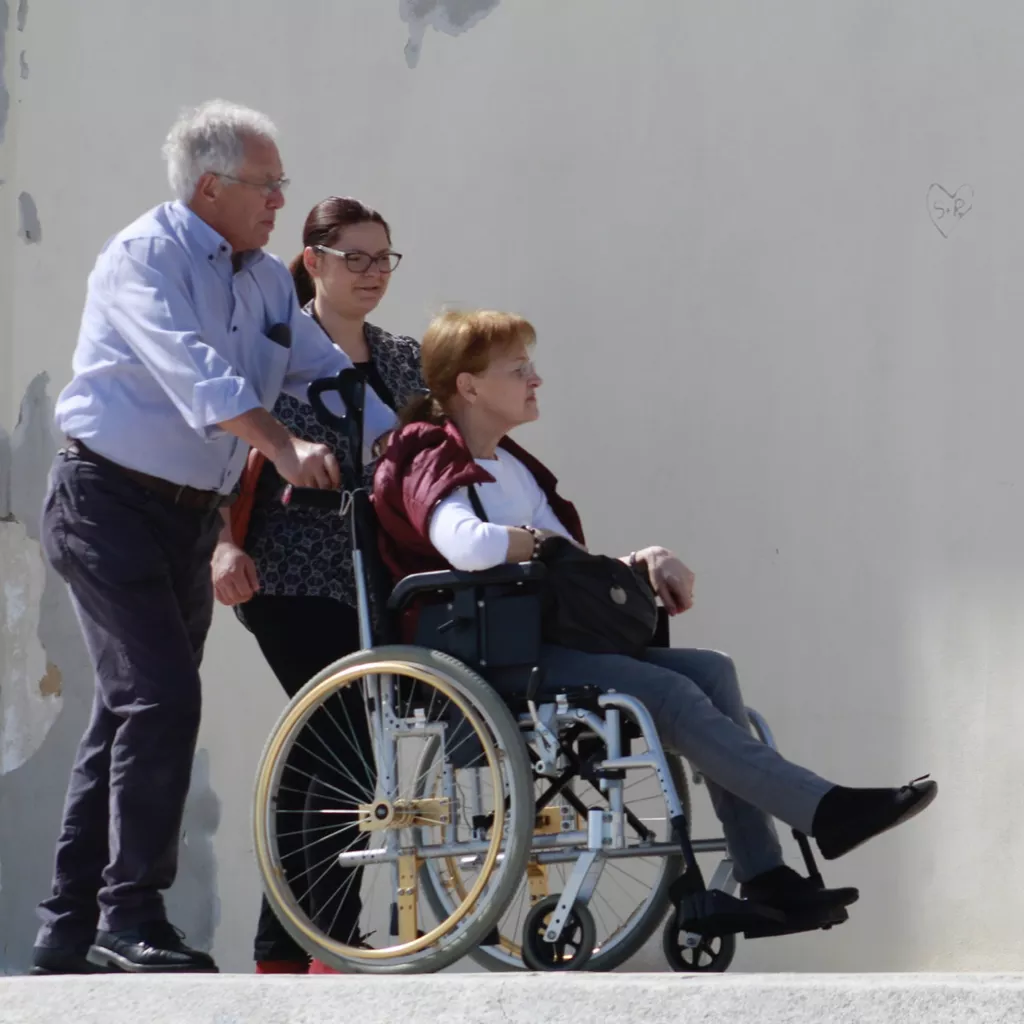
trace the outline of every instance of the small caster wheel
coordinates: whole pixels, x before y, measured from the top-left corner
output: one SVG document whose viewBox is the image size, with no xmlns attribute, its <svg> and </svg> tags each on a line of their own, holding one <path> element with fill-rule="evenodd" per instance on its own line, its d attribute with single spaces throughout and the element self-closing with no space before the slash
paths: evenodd
<svg viewBox="0 0 1024 1024">
<path fill-rule="evenodd" d="M 561 896 L 555 894 L 544 898 L 534 905 L 528 914 L 524 924 L 522 946 L 522 960 L 528 968 L 535 971 L 571 971 L 582 970 L 592 954 L 596 940 L 596 930 L 593 917 L 586 906 L 576 903 L 569 912 L 558 939 L 553 943 L 546 941 L 547 922 L 557 907 Z"/>
<path fill-rule="evenodd" d="M 736 950 L 736 935 L 712 936 L 701 936 L 698 944 L 693 947 L 686 947 L 683 941 L 684 933 L 679 929 L 675 909 L 670 914 L 663 933 L 662 947 L 667 961 L 673 971 L 688 973 L 722 973 L 727 971 L 733 960 Z"/>
</svg>

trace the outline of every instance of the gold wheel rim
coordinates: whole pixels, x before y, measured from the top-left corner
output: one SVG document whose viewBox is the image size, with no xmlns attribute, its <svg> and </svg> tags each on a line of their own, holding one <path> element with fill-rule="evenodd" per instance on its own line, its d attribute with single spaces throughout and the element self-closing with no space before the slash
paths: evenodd
<svg viewBox="0 0 1024 1024">
<path fill-rule="evenodd" d="M 297 930 L 319 947 L 341 958 L 369 961 L 383 961 L 411 955 L 432 945 L 455 928 L 471 909 L 490 878 L 498 859 L 505 826 L 504 814 L 495 813 L 491 840 L 479 877 L 454 912 L 422 937 L 380 950 L 349 946 L 311 929 L 297 911 L 297 902 L 284 882 L 282 873 L 274 862 L 269 825 L 271 788 L 274 782 L 282 748 L 326 695 L 341 690 L 367 675 L 400 675 L 433 686 L 451 700 L 472 726 L 487 756 L 494 794 L 504 793 L 499 766 L 499 752 L 487 730 L 480 730 L 483 716 L 464 699 L 450 679 L 438 671 L 401 660 L 382 660 L 358 664 L 343 668 L 317 685 L 289 710 L 281 726 L 275 730 L 261 764 L 256 786 L 255 843 L 258 864 L 266 886 L 275 898 L 276 907 Z"/>
</svg>

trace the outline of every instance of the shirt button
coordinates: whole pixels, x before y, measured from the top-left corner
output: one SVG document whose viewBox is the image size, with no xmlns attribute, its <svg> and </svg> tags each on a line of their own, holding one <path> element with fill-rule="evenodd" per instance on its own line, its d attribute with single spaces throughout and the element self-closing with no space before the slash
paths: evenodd
<svg viewBox="0 0 1024 1024">
<path fill-rule="evenodd" d="M 238 327 L 236 326 L 235 325 L 232 329 L 233 332 L 237 332 L 238 331 Z"/>
<path fill-rule="evenodd" d="M 214 259 L 214 255 L 213 254 L 209 254 L 211 255 L 208 255 L 208 260 L 212 261 Z"/>
</svg>

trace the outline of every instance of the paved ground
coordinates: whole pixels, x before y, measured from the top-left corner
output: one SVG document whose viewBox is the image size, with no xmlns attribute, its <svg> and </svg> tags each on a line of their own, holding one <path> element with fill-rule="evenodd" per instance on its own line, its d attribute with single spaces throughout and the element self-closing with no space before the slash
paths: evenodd
<svg viewBox="0 0 1024 1024">
<path fill-rule="evenodd" d="M 162 977 L 43 978 L 0 978 L 0 1023 L 5 1024 L 290 1024 L 459 1024 L 719 1024 L 1020 1024 L 1024 1019 L 1024 975 L 751 975 L 693 976 L 666 974 L 568 975 L 441 975 L 398 978 L 348 976 L 299 978 L 241 975 Z"/>
</svg>

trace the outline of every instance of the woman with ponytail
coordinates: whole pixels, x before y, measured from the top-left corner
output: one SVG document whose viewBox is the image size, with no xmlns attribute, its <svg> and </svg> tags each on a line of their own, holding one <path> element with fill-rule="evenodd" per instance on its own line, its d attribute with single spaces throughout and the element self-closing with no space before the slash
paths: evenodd
<svg viewBox="0 0 1024 1024">
<path fill-rule="evenodd" d="M 335 511 L 281 506 L 278 496 L 284 484 L 272 465 L 251 459 L 248 474 L 257 476 L 248 521 L 226 524 L 213 559 L 214 590 L 221 603 L 232 606 L 254 637 L 289 698 L 324 667 L 360 648 L 353 579 L 351 543 L 347 524 Z M 366 382 L 389 407 L 398 411 L 423 389 L 418 344 L 411 338 L 394 336 L 366 321 L 384 296 L 401 255 L 393 251 L 390 228 L 382 216 L 352 198 L 329 197 L 316 205 L 305 220 L 302 251 L 290 266 L 303 309 L 364 374 Z M 330 930 L 341 942 L 359 941 L 359 878 L 339 868 L 325 872 L 323 866 L 309 872 L 311 911 L 331 923 Z M 263 899 L 254 950 L 258 973 L 305 973 L 311 969 L 307 955 L 286 932 Z M 347 443 L 340 433 L 318 421 L 310 408 L 283 394 L 273 413 L 296 437 L 330 446 L 341 460 Z M 353 776 L 362 770 L 361 737 L 356 737 L 351 749 L 337 752 L 349 756 Z M 367 469 L 366 485 L 372 487 L 372 466 Z M 314 866 L 296 863 L 297 874 Z M 354 721 L 366 718 L 360 707 Z M 314 974 L 324 969 L 314 961 Z"/>
</svg>

